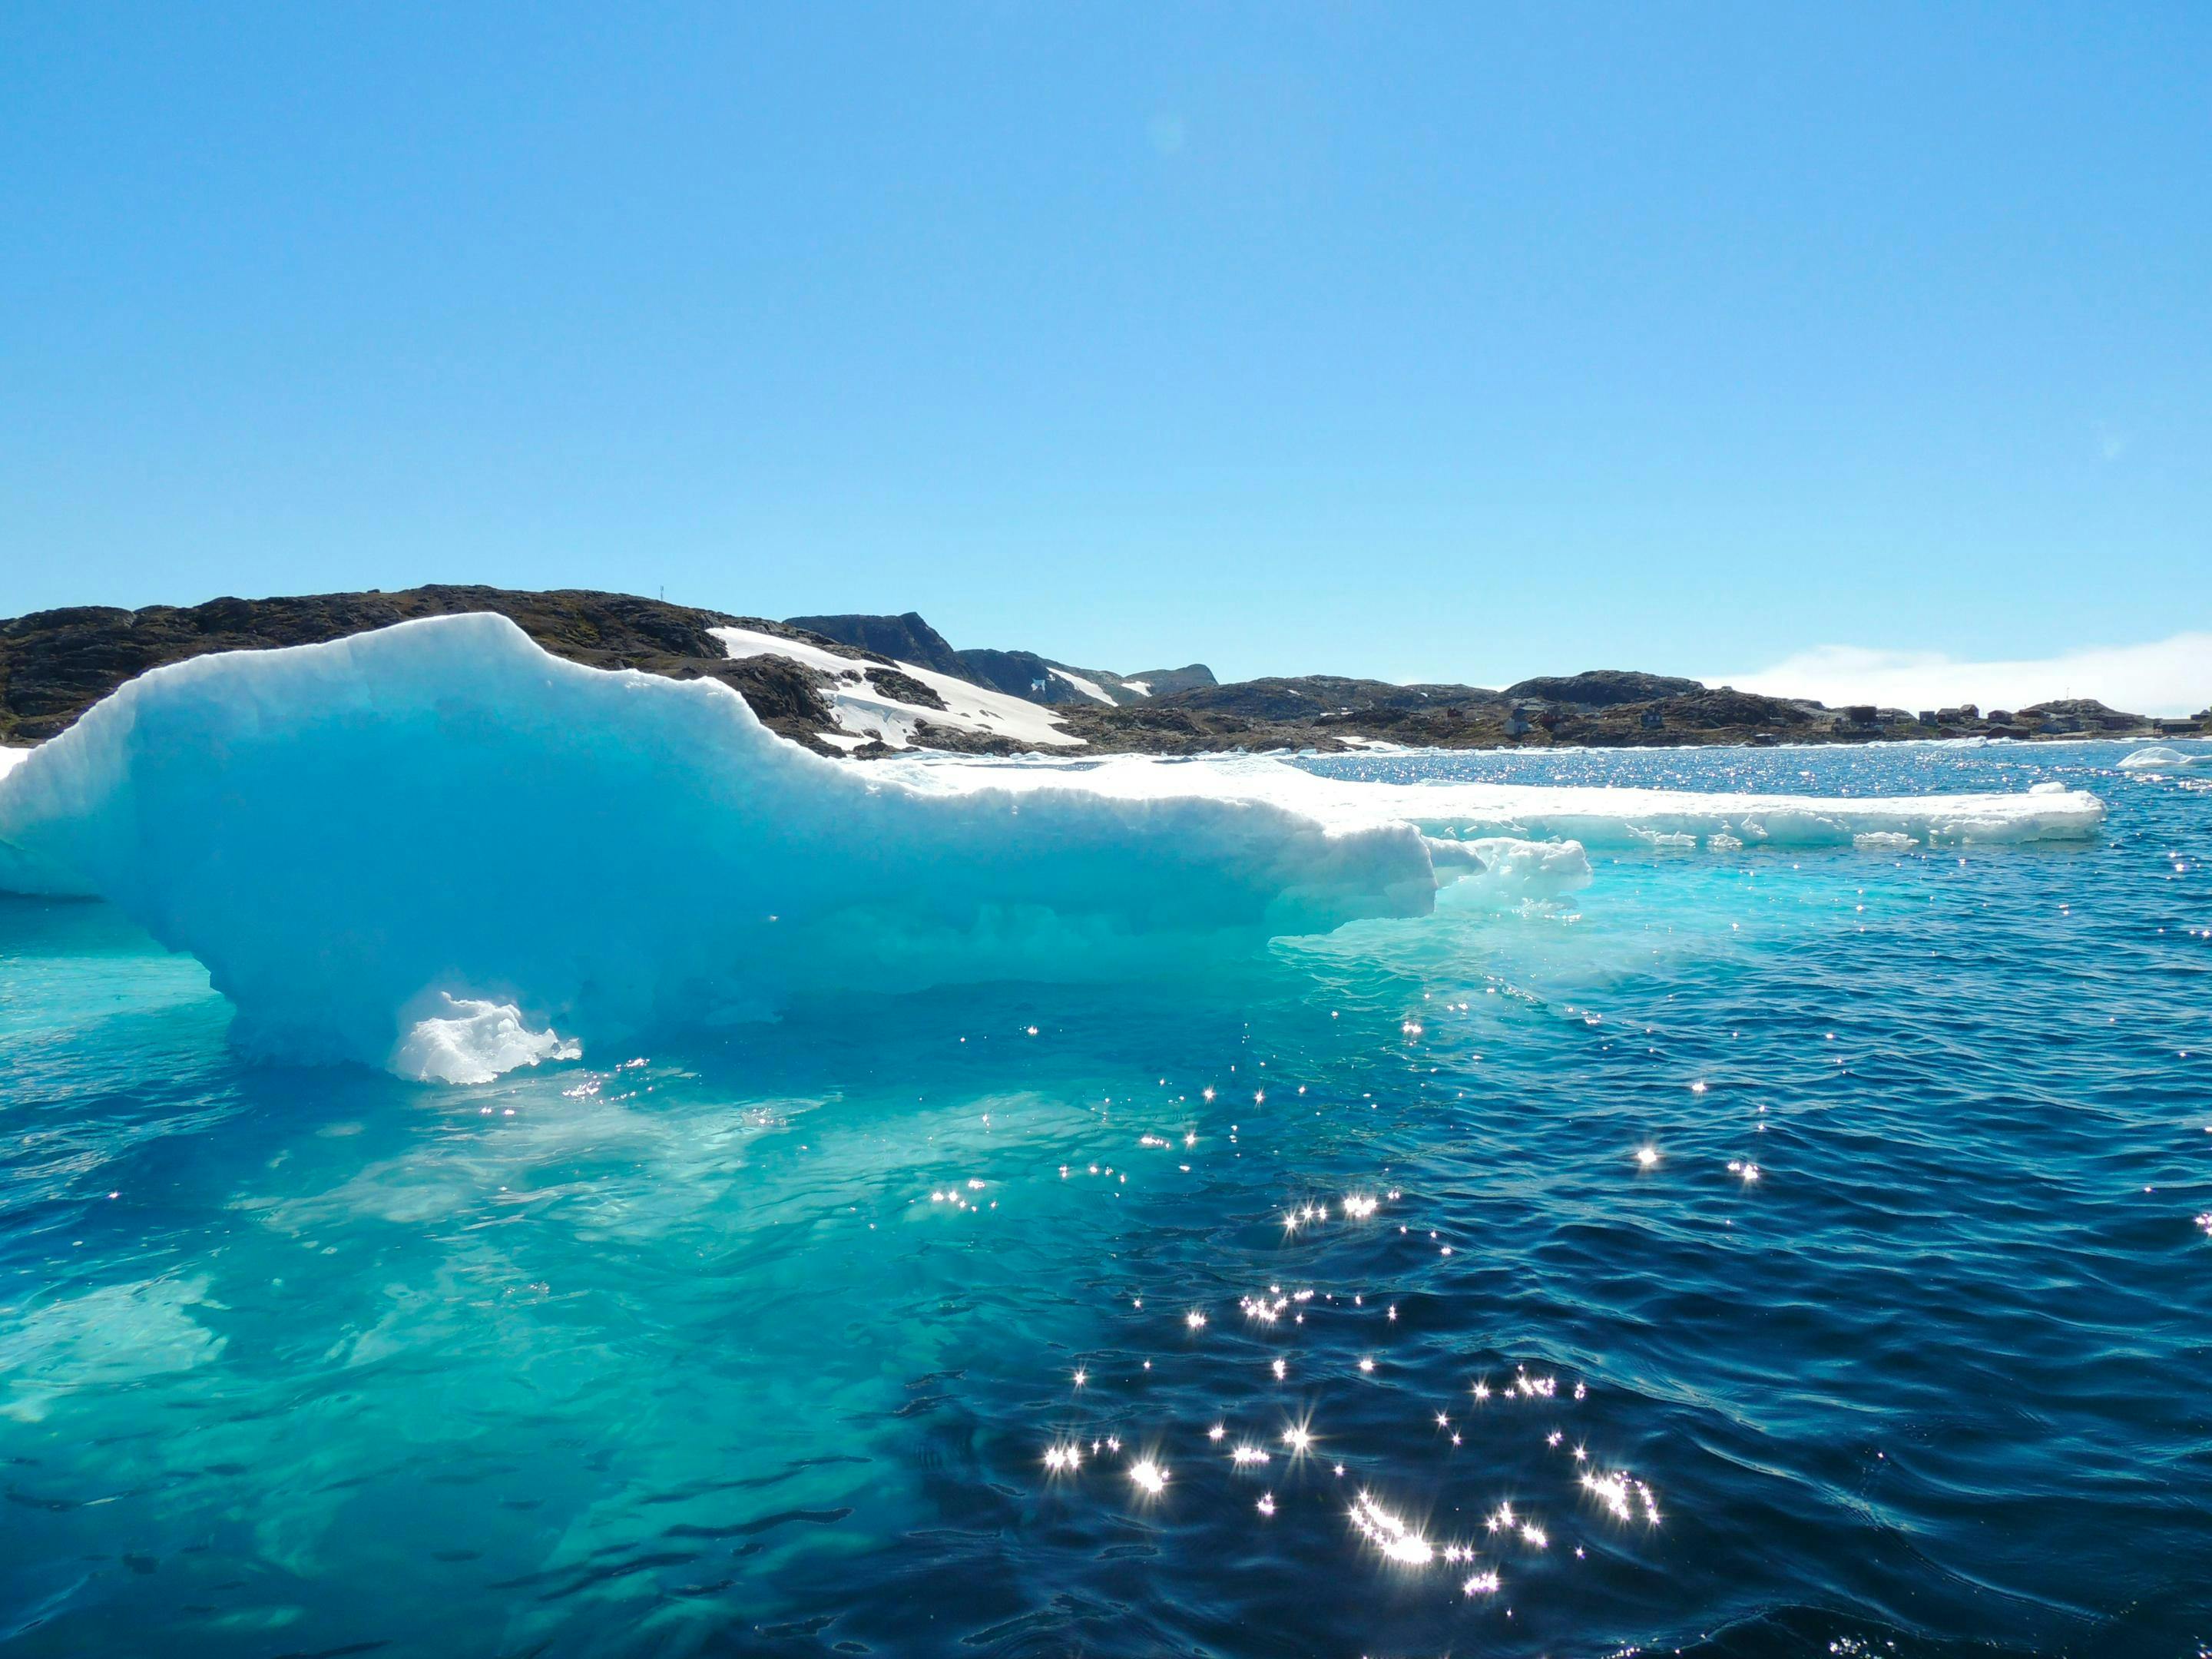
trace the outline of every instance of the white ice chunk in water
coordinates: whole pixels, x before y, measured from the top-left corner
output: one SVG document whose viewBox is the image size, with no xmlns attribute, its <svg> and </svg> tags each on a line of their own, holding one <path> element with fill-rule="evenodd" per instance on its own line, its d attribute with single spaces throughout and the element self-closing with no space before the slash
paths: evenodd
<svg viewBox="0 0 2212 1659">
<path fill-rule="evenodd" d="M 2150 769 L 2187 763 L 2186 759 L 2179 751 L 2165 746 L 2151 746 L 2130 753 L 2118 763 L 2118 769 L 2125 770 Z"/>
<path fill-rule="evenodd" d="M 428 993 L 402 1013 L 403 1021 L 414 1017 L 392 1053 L 387 1067 L 393 1074 L 413 1080 L 460 1085 L 484 1084 L 507 1072 L 548 1060 L 569 1060 L 581 1058 L 581 1046 L 550 1030 L 532 1030 L 516 1006 L 484 1000 L 458 998 L 443 990 Z"/>
</svg>

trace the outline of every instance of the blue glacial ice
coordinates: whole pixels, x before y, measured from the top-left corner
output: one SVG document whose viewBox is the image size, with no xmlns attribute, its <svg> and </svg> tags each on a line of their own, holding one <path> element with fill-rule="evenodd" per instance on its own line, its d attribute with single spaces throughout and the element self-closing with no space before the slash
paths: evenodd
<svg viewBox="0 0 2212 1659">
<path fill-rule="evenodd" d="M 1357 919 L 1425 916 L 1439 902 L 1511 904 L 1559 899 L 1590 880 L 1582 842 L 1660 850 L 1822 843 L 1872 848 L 2094 836 L 2104 809 L 2080 792 L 1847 801 L 1623 790 L 1348 783 L 1268 759 L 997 763 L 929 757 L 870 764 L 829 761 L 777 738 L 721 684 L 593 670 L 549 656 L 503 617 L 429 618 L 325 645 L 205 657 L 155 671 L 122 688 L 58 739 L 0 765 L 0 890 L 106 897 L 170 948 L 192 953 L 236 1009 L 235 1036 L 250 1050 L 291 1059 L 360 1060 L 427 1079 L 465 1084 L 659 1028 L 773 1016 L 796 997 L 1006 980 L 1085 981 L 1200 969 L 1284 936 L 1325 932 Z"/>
<path fill-rule="evenodd" d="M 547 655 L 505 618 L 431 618 L 321 646 L 198 658 L 134 680 L 0 779 L 0 884 L 20 891 L 98 894 L 117 903 L 167 945 L 197 956 L 237 1009 L 237 1036 L 250 1048 L 292 1057 L 355 1059 L 459 1080 L 483 1070 L 443 1050 L 511 1060 L 577 1034 L 593 1042 L 670 1022 L 769 1015 L 796 994 L 987 980 L 1106 976 L 1366 917 L 1425 913 L 1436 885 L 1421 836 L 1395 823 L 1339 830 L 1281 806 L 1202 796 L 1112 801 L 1074 788 L 925 794 L 784 743 L 723 685 L 587 669 Z"/>
</svg>

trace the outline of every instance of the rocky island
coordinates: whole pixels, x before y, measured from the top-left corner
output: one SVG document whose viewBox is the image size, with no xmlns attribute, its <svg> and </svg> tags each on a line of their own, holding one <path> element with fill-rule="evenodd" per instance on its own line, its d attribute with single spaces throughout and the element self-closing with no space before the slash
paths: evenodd
<svg viewBox="0 0 2212 1659">
<path fill-rule="evenodd" d="M 2020 739 L 2212 734 L 2212 708 L 2185 720 L 2153 719 L 2084 700 L 2050 701 L 2016 709 L 1835 708 L 1632 671 L 1603 670 L 1526 680 L 1498 690 L 1312 675 L 1221 684 L 1203 664 L 1125 673 L 1072 665 L 1026 649 L 955 649 L 919 615 L 822 615 L 778 620 L 726 614 L 624 594 L 432 585 L 404 591 L 208 601 L 197 606 L 71 607 L 0 621 L 0 744 L 23 745 L 52 738 L 117 686 L 151 668 L 209 653 L 319 643 L 427 616 L 488 611 L 507 616 L 550 653 L 590 665 L 720 680 L 736 690 L 771 730 L 820 753 L 871 757 L 917 746 L 992 755 L 1040 750 L 1185 754 L 1243 749 L 1339 751 L 1385 745 L 1459 749 L 1814 743 L 1989 737 Z"/>
</svg>

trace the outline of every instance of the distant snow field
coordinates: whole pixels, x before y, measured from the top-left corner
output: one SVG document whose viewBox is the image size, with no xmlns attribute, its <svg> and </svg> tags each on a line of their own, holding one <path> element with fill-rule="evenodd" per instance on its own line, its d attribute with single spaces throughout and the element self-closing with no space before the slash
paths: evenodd
<svg viewBox="0 0 2212 1659">
<path fill-rule="evenodd" d="M 1084 695 L 1109 707 L 1116 706 L 1114 699 L 1094 681 L 1061 668 L 1053 666 L 1048 672 L 1054 676 Z"/>
<path fill-rule="evenodd" d="M 1004 738 L 1036 747 L 1081 747 L 1085 740 L 1065 732 L 1059 720 L 1042 706 L 905 661 L 896 664 L 897 672 L 927 685 L 945 701 L 945 709 L 933 709 L 901 700 L 875 687 L 867 662 L 794 640 L 730 626 L 708 630 L 732 659 L 763 655 L 780 656 L 831 675 L 832 684 L 824 695 L 846 738 L 825 733 L 825 741 L 850 751 L 875 738 L 896 750 L 913 747 L 921 722 Z M 1110 704 L 1112 700 L 1086 681 L 1077 685 Z"/>
</svg>

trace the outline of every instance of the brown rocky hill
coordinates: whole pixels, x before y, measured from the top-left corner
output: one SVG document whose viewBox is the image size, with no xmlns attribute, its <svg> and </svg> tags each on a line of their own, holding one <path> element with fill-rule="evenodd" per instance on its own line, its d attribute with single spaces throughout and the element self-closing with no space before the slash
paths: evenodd
<svg viewBox="0 0 2212 1659">
<path fill-rule="evenodd" d="M 1007 752 L 1009 740 L 927 720 L 946 705 L 934 690 L 896 668 L 898 661 L 1021 696 L 1047 678 L 1034 697 L 1091 751 L 1200 752 L 1233 748 L 1342 750 L 1384 744 L 1450 748 L 1866 741 L 1943 736 L 2146 736 L 2197 729 L 2197 722 L 2154 722 L 2083 700 L 2047 703 L 2016 711 L 1840 709 L 1622 670 L 1526 680 L 1501 690 L 1449 684 L 1411 685 L 1336 676 L 1275 678 L 1220 685 L 1203 665 L 1127 677 L 1075 670 L 1114 697 L 1109 705 L 1032 666 L 1065 668 L 1028 652 L 956 652 L 919 617 L 800 618 L 797 623 L 732 615 L 622 594 L 433 585 L 411 590 L 212 601 L 191 607 L 70 608 L 0 621 L 0 743 L 32 744 L 59 733 L 98 699 L 146 670 L 207 653 L 316 643 L 426 616 L 487 611 L 507 616 L 549 652 L 593 667 L 638 669 L 677 678 L 714 678 L 736 689 L 772 730 L 821 752 L 845 752 L 854 733 L 839 726 L 830 694 L 863 684 L 919 712 L 921 742 L 971 751 Z M 734 625 L 836 653 L 854 665 L 836 675 L 772 654 L 729 659 L 708 629 Z M 871 743 L 861 756 L 890 751 Z"/>
</svg>

